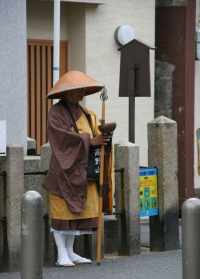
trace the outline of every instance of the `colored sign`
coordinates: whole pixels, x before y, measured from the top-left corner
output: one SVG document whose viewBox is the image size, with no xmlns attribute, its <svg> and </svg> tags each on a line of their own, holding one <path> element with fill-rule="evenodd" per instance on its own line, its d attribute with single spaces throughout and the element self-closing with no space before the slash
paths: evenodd
<svg viewBox="0 0 200 279">
<path fill-rule="evenodd" d="M 6 154 L 6 121 L 4 120 L 0 120 L 0 156 L 5 156 Z"/>
<path fill-rule="evenodd" d="M 196 131 L 197 137 L 197 144 L 198 158 L 198 173 L 200 176 L 200 129 L 197 129 L 197 133 Z"/>
<path fill-rule="evenodd" d="M 150 216 L 154 216 L 159 214 L 158 203 L 158 198 L 157 179 L 157 168 L 140 167 L 140 217 Z"/>
</svg>

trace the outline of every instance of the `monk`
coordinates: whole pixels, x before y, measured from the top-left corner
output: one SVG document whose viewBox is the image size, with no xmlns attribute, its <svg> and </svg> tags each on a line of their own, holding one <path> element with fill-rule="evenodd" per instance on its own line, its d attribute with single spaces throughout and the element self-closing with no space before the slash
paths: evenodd
<svg viewBox="0 0 200 279">
<path fill-rule="evenodd" d="M 84 234 L 90 234 L 97 229 L 98 213 L 98 195 L 97 186 L 95 181 L 89 181 L 87 175 L 87 170 L 90 148 L 95 146 L 106 145 L 110 136 L 104 136 L 99 132 L 97 119 L 95 113 L 80 106 L 79 102 L 81 102 L 84 96 L 100 92 L 104 86 L 82 72 L 74 71 L 70 71 L 63 75 L 48 94 L 48 98 L 61 100 L 50 109 L 48 117 L 48 138 L 52 151 L 52 155 L 49 169 L 46 181 L 46 187 L 49 193 L 49 207 L 51 219 L 51 226 L 57 248 L 57 265 L 62 266 L 73 266 L 78 263 L 91 263 L 91 260 L 81 257 L 74 252 L 73 248 L 75 237 Z"/>
</svg>

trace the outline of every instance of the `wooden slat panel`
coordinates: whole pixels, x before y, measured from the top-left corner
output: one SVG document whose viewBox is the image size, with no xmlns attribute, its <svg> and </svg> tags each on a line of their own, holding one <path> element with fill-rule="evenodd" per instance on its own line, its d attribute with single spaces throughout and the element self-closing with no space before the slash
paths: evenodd
<svg viewBox="0 0 200 279">
<path fill-rule="evenodd" d="M 48 60 L 47 67 L 47 92 L 49 92 L 52 87 L 52 46 L 48 46 L 47 49 L 47 62 Z M 52 105 L 52 101 L 48 100 L 47 110 L 47 114 Z"/>
<path fill-rule="evenodd" d="M 60 76 L 64 74 L 67 70 L 68 60 L 67 61 L 68 47 L 67 42 L 62 42 L 60 48 Z"/>
<path fill-rule="evenodd" d="M 35 106 L 36 108 L 35 101 L 35 48 L 36 47 L 32 46 L 30 48 L 30 72 L 31 70 L 30 79 L 30 111 L 31 125 L 30 123 L 31 131 L 30 136 L 35 139 L 36 139 L 36 127 L 35 110 Z"/>
<path fill-rule="evenodd" d="M 36 46 L 36 134 L 37 148 L 37 152 L 38 152 L 40 148 L 41 130 L 41 60 L 40 45 Z"/>
<path fill-rule="evenodd" d="M 46 128 L 48 111 L 52 105 L 52 101 L 46 98 L 47 93 L 52 87 L 53 82 L 52 81 L 53 47 L 52 41 L 46 40 L 37 40 L 28 40 L 28 88 L 28 112 L 29 110 L 28 119 L 28 136 L 36 139 L 37 145 L 37 153 L 40 154 L 40 146 L 47 142 Z M 67 71 L 67 42 L 62 40 L 61 45 L 61 75 Z"/>
<path fill-rule="evenodd" d="M 41 145 L 43 145 L 46 141 L 46 120 L 47 122 L 46 115 L 46 102 L 47 104 L 46 94 L 47 90 L 46 85 L 47 74 L 46 67 L 46 47 L 44 44 L 42 47 L 42 132 Z"/>
</svg>

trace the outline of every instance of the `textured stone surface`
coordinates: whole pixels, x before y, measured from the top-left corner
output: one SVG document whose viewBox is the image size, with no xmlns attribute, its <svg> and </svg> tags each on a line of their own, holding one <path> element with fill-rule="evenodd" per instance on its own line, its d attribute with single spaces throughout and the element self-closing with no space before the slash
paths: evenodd
<svg viewBox="0 0 200 279">
<path fill-rule="evenodd" d="M 150 238 L 152 250 L 171 250 L 179 248 L 178 229 L 178 191 L 177 168 L 177 126 L 176 122 L 163 116 L 161 116 L 148 124 L 149 162 L 149 166 L 156 167 L 158 168 L 158 184 L 159 206 L 159 210 L 160 214 L 159 217 L 155 217 L 151 218 L 151 231 Z"/>
<path fill-rule="evenodd" d="M 43 145 L 41 149 L 41 162 L 40 167 L 41 171 L 47 171 L 49 169 L 49 165 L 51 156 L 51 148 L 49 144 L 50 143 L 47 143 Z"/>
<path fill-rule="evenodd" d="M 20 245 L 21 235 L 21 199 L 24 192 L 24 156 L 23 147 L 19 146 L 10 146 L 7 148 L 6 169 L 7 175 L 6 180 L 7 184 L 6 185 L 6 203 L 7 225 L 7 237 L 8 241 L 9 263 L 11 268 L 19 264 Z"/>
<path fill-rule="evenodd" d="M 175 68 L 176 67 L 166 62 L 156 61 L 155 82 L 155 117 L 157 117 L 161 115 L 164 115 L 170 118 L 172 118 L 172 107 L 173 83 L 173 75 Z"/>
<path fill-rule="evenodd" d="M 117 210 L 122 211 L 123 209 L 123 203 L 124 201 L 125 209 L 124 213 L 125 221 L 124 219 L 125 224 L 121 223 L 119 230 L 122 233 L 119 233 L 119 241 L 123 247 L 124 246 L 123 250 L 129 254 L 129 255 L 138 254 L 140 253 L 140 232 L 139 209 L 139 147 L 133 144 L 123 145 L 118 145 L 116 148 L 116 169 L 124 168 L 123 184 L 124 193 L 124 198 L 121 192 L 118 196 L 125 200 L 118 201 Z M 116 179 L 116 191 L 120 191 L 120 180 Z"/>
<path fill-rule="evenodd" d="M 27 154 L 30 155 L 35 155 L 36 153 L 36 140 L 32 138 L 27 137 Z"/>
<path fill-rule="evenodd" d="M 47 212 L 47 197 L 46 190 L 42 187 L 44 179 L 45 179 L 45 175 L 37 174 L 37 173 L 41 172 L 40 166 L 40 162 L 41 162 L 40 156 L 25 156 L 24 159 L 24 171 L 26 175 L 25 174 L 24 179 L 24 184 L 25 191 L 33 190 L 37 191 L 42 195 L 44 202 L 44 214 L 48 213 Z M 32 174 L 27 175 L 29 173 L 34 173 Z"/>
</svg>

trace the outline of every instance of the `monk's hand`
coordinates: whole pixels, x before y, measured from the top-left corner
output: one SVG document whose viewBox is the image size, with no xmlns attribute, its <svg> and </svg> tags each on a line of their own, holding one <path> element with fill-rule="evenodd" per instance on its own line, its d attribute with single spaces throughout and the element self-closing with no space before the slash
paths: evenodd
<svg viewBox="0 0 200 279">
<path fill-rule="evenodd" d="M 103 134 L 99 135 L 95 137 L 90 140 L 90 144 L 93 146 L 106 145 L 107 145 L 107 144 L 110 140 L 110 136 L 106 135 L 101 135 Z"/>
</svg>

